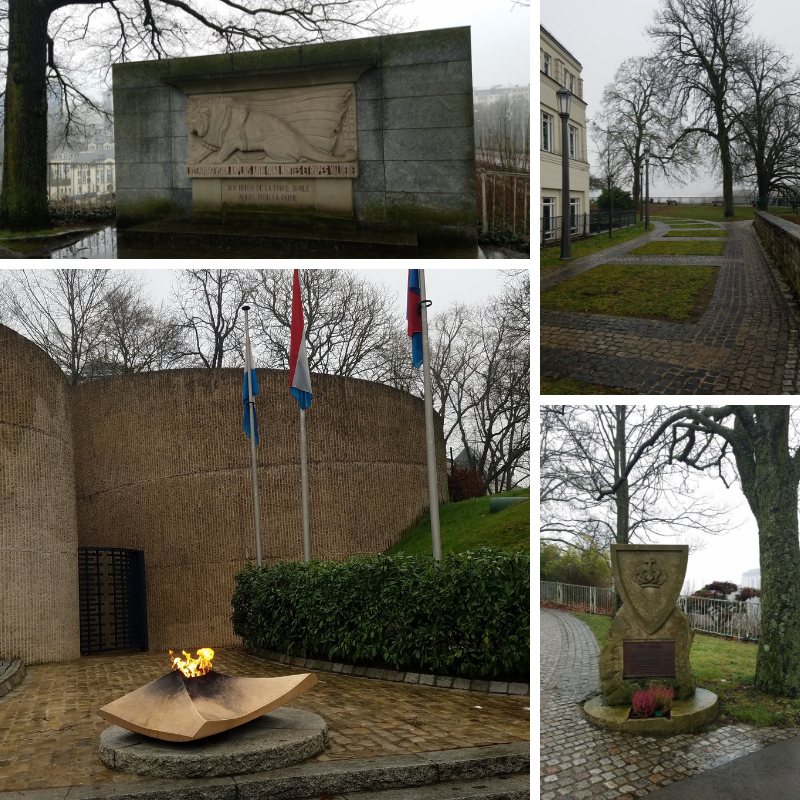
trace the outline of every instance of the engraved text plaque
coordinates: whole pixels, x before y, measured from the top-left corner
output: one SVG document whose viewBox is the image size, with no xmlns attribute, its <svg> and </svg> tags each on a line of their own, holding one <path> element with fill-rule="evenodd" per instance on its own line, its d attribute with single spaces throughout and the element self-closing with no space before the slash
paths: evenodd
<svg viewBox="0 0 800 800">
<path fill-rule="evenodd" d="M 623 644 L 623 678 L 648 677 L 676 677 L 675 640 L 625 640 Z"/>
</svg>

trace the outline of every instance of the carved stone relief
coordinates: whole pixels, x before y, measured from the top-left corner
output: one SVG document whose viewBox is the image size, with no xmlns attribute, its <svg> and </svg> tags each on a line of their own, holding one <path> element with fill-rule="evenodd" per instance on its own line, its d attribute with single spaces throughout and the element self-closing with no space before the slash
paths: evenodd
<svg viewBox="0 0 800 800">
<path fill-rule="evenodd" d="M 189 133 L 189 150 L 185 175 L 192 177 L 316 177 L 353 178 L 358 177 L 355 86 L 351 83 L 282 89 L 270 89 L 190 96 L 187 101 L 186 123 Z"/>
</svg>

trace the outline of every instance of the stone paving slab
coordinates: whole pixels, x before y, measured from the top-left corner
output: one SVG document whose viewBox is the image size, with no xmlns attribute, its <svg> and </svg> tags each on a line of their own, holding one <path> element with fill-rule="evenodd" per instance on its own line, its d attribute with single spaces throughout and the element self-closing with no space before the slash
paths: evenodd
<svg viewBox="0 0 800 800">
<path fill-rule="evenodd" d="M 552 378 L 566 377 L 647 394 L 799 394 L 800 309 L 774 265 L 769 262 L 750 222 L 719 224 L 730 232 L 724 256 L 633 256 L 625 254 L 646 241 L 657 239 L 668 229 L 664 223 L 657 223 L 657 230 L 643 237 L 544 273 L 541 282 L 542 292 L 562 281 L 603 264 L 676 264 L 720 266 L 720 271 L 708 309 L 695 325 L 628 318 L 540 310 L 541 374 Z"/>
<path fill-rule="evenodd" d="M 599 798 L 606 800 L 633 800 L 688 777 L 779 741 L 792 738 L 800 732 L 794 729 L 760 728 L 745 725 L 723 726 L 717 730 L 659 738 L 607 732 L 591 727 L 583 716 L 582 703 L 592 694 L 599 691 L 599 650 L 595 637 L 582 621 L 566 612 L 540 607 L 541 667 L 540 756 L 540 800 L 585 800 Z M 753 795 L 747 800 L 762 800 Z M 704 797 L 690 793 L 686 797 Z"/>
<path fill-rule="evenodd" d="M 37 665 L 30 669 L 26 681 L 0 700 L 0 791 L 125 783 L 142 779 L 109 770 L 98 761 L 99 736 L 108 724 L 94 713 L 99 707 L 169 672 L 170 661 L 166 652 L 97 655 L 66 663 Z M 438 687 L 362 679 L 326 672 L 313 688 L 287 705 L 319 714 L 329 726 L 329 748 L 312 763 L 428 752 L 528 741 L 531 733 L 528 697 L 447 690 Z M 242 677 L 272 677 L 306 671 L 285 665 L 270 664 L 237 650 L 218 650 L 213 663 L 219 672 Z"/>
</svg>

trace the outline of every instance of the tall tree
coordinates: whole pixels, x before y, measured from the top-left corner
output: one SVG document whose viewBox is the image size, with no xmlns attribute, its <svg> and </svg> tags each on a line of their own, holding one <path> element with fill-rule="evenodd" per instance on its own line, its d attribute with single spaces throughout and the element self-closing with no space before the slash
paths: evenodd
<svg viewBox="0 0 800 800">
<path fill-rule="evenodd" d="M 624 151 L 627 157 L 618 178 L 621 183 L 631 182 L 633 199 L 638 205 L 642 188 L 640 184 L 641 169 L 644 164 L 644 145 L 649 144 L 651 151 L 650 172 L 653 177 L 659 176 L 674 182 L 682 182 L 685 177 L 696 172 L 700 159 L 699 151 L 692 140 L 685 139 L 670 149 L 669 145 L 679 137 L 681 119 L 671 98 L 672 87 L 668 76 L 659 60 L 652 56 L 627 58 L 616 71 L 613 82 L 605 87 L 601 100 L 600 122 L 609 132 L 615 147 Z"/>
<path fill-rule="evenodd" d="M 226 354 L 234 354 L 239 362 L 244 363 L 239 355 L 241 348 L 238 344 L 237 324 L 243 304 L 252 300 L 255 290 L 255 274 L 253 270 L 209 269 L 180 271 L 173 295 L 177 308 L 175 315 L 187 337 L 188 343 L 185 355 L 194 363 L 209 368 L 220 368 L 224 366 Z"/>
<path fill-rule="evenodd" d="M 43 349 L 59 364 L 71 384 L 76 385 L 87 376 L 87 368 L 100 352 L 104 333 L 105 296 L 121 281 L 120 275 L 113 271 L 100 269 L 55 269 L 51 270 L 10 270 L 5 273 L 2 288 L 2 304 L 10 324 Z"/>
<path fill-rule="evenodd" d="M 93 82 L 87 75 L 98 77 L 98 70 L 120 62 L 184 56 L 199 52 L 236 52 L 335 40 L 352 33 L 383 33 L 397 25 L 390 12 L 403 0 L 3 0 L 0 10 L 0 23 L 6 13 L 8 37 L 4 108 L 4 133 L 5 151 L 0 202 L 0 226 L 23 230 L 49 226 L 47 195 L 47 89 L 59 95 L 68 128 L 78 122 L 82 107 L 103 111 L 85 88 Z"/>
<path fill-rule="evenodd" d="M 650 437 L 632 454 L 626 470 L 628 474 L 653 447 L 660 447 L 666 436 L 671 458 L 693 469 L 715 473 L 727 481 L 732 468 L 758 524 L 761 577 L 761 621 L 755 678 L 756 687 L 770 695 L 800 697 L 800 543 L 798 539 L 798 486 L 800 482 L 800 447 L 790 441 L 790 410 L 789 406 L 727 405 L 722 407 L 680 408 L 663 420 Z M 614 485 L 602 491 L 600 495 L 611 495 L 617 490 L 624 475 Z"/>
<path fill-rule="evenodd" d="M 608 236 L 612 237 L 613 215 L 614 208 L 613 195 L 614 187 L 618 186 L 628 168 L 626 152 L 618 144 L 615 133 L 608 125 L 604 126 L 595 120 L 592 124 L 592 138 L 596 157 L 594 174 L 589 178 L 593 189 L 607 189 L 609 203 Z"/>
<path fill-rule="evenodd" d="M 716 154 L 722 174 L 724 217 L 734 217 L 732 134 L 735 121 L 731 108 L 736 87 L 738 56 L 744 45 L 749 21 L 750 0 L 662 0 L 661 6 L 647 32 L 659 43 L 657 54 L 672 86 L 678 112 L 689 117 L 689 122 L 672 146 L 677 147 L 683 139 L 695 135 L 712 139 L 716 145 Z"/>
<path fill-rule="evenodd" d="M 800 70 L 791 68 L 788 55 L 776 45 L 763 38 L 751 40 L 743 49 L 739 58 L 739 71 L 742 79 L 738 83 L 733 113 L 737 126 L 737 138 L 734 144 L 737 178 L 741 182 L 754 182 L 760 198 L 777 192 L 800 194 Z"/>
</svg>

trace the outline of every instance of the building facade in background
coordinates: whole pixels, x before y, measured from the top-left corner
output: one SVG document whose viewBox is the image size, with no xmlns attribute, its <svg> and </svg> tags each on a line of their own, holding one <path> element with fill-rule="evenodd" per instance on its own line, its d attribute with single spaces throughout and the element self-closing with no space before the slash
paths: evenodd
<svg viewBox="0 0 800 800">
<path fill-rule="evenodd" d="M 561 126 L 556 93 L 563 86 L 572 92 L 569 125 L 570 191 L 571 217 L 589 211 L 589 168 L 586 129 L 586 104 L 583 99 L 582 64 L 548 31 L 540 25 L 540 178 L 542 226 L 546 231 L 555 228 L 546 220 L 561 216 L 562 202 L 562 145 Z"/>
<path fill-rule="evenodd" d="M 65 199 L 79 199 L 114 194 L 116 184 L 115 146 L 112 133 L 107 132 L 93 137 L 86 146 L 85 150 L 77 153 L 65 148 L 53 153 L 49 161 L 48 189 L 50 200 Z"/>
<path fill-rule="evenodd" d="M 749 587 L 755 589 L 761 589 L 761 582 L 760 569 L 752 569 L 742 574 L 741 587 Z"/>
</svg>

